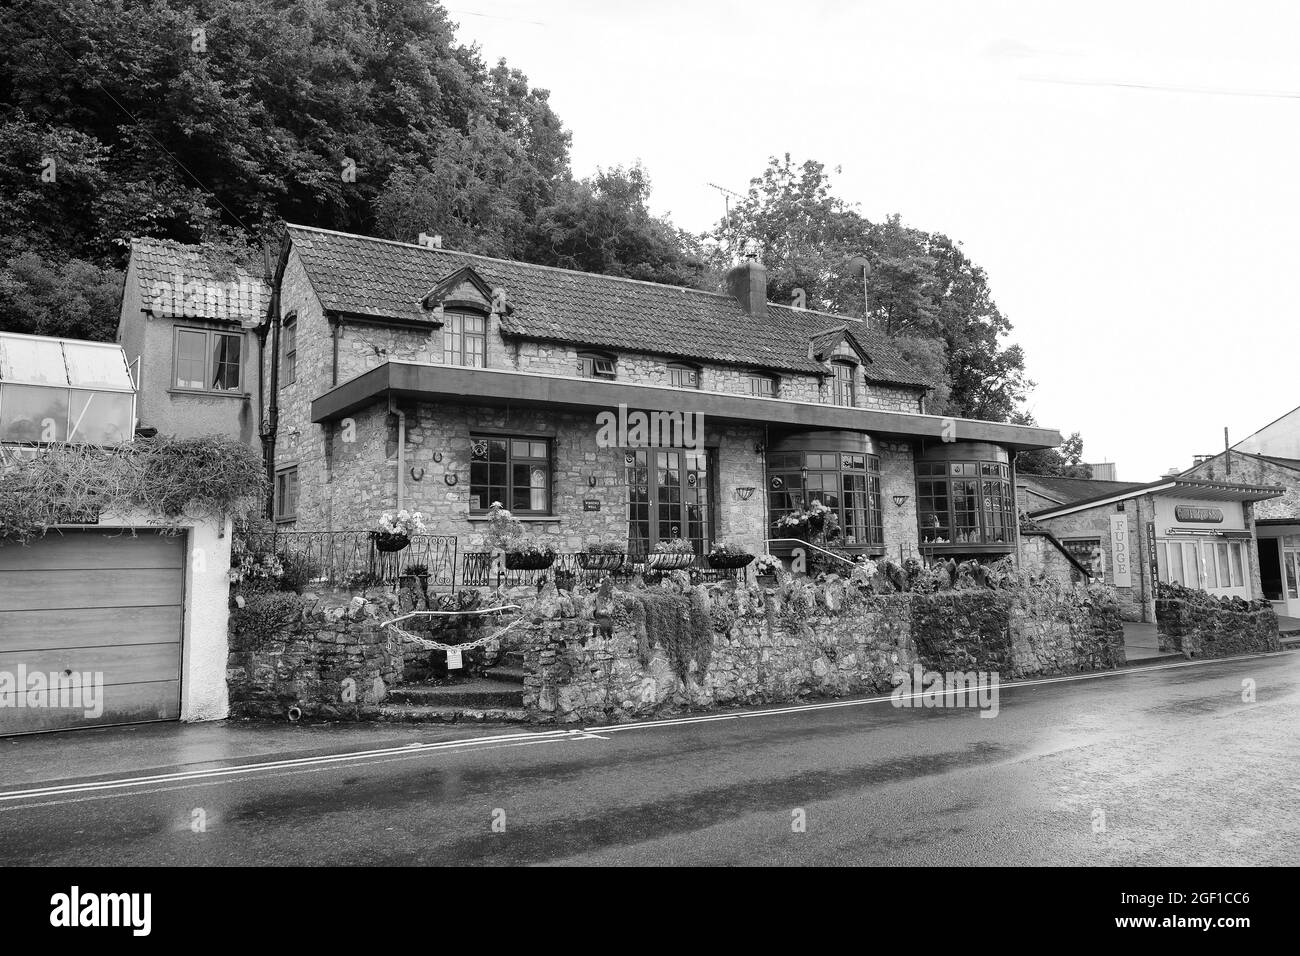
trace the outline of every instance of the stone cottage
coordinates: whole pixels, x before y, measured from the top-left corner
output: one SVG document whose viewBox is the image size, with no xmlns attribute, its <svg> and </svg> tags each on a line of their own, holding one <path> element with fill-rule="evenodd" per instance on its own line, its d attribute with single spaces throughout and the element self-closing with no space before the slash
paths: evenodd
<svg viewBox="0 0 1300 956">
<path fill-rule="evenodd" d="M 764 266 L 751 257 L 730 269 L 727 293 L 714 293 L 477 256 L 424 244 L 415 245 L 290 225 L 275 279 L 261 377 L 274 404 L 275 517 L 286 529 L 366 529 L 384 509 L 419 509 L 435 532 L 459 536 L 465 550 L 481 545 L 488 509 L 497 500 L 563 551 L 580 551 L 597 541 L 616 543 L 636 555 L 667 539 L 685 538 L 701 553 L 713 542 L 731 539 L 754 551 L 779 550 L 773 521 L 817 501 L 836 513 L 847 549 L 866 555 L 984 557 L 1015 554 L 1018 540 L 1013 464 L 1016 451 L 1060 444 L 1057 430 L 927 415 L 927 384 L 879 331 L 859 320 L 768 302 Z"/>
</svg>

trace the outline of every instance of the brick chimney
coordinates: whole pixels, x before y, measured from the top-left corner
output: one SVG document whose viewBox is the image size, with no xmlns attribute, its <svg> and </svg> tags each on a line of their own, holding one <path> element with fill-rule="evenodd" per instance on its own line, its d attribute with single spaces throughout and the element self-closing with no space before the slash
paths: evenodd
<svg viewBox="0 0 1300 956">
<path fill-rule="evenodd" d="M 752 248 L 747 250 L 738 263 L 728 270 L 726 278 L 728 290 L 747 313 L 759 317 L 766 317 L 767 295 L 767 283 L 766 270 Z"/>
</svg>

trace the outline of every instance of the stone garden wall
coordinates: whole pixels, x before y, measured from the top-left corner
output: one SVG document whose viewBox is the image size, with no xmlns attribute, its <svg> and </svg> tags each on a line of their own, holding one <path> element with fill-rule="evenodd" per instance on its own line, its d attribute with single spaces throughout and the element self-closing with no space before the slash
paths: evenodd
<svg viewBox="0 0 1300 956">
<path fill-rule="evenodd" d="M 651 717 L 695 708 L 790 701 L 802 698 L 889 693 L 917 663 L 925 670 L 998 671 L 1001 680 L 1119 667 L 1125 663 L 1121 617 L 1112 593 L 1104 589 L 1060 588 L 1049 584 L 933 593 L 870 594 L 845 581 L 833 579 L 823 586 L 788 578 L 779 588 L 667 585 L 654 590 L 679 593 L 680 627 L 667 627 L 668 639 L 658 639 L 646 622 L 653 616 L 637 592 L 614 592 L 596 599 L 590 612 L 571 618 L 539 616 L 524 634 L 525 708 L 534 720 L 595 723 Z"/>
<path fill-rule="evenodd" d="M 1189 659 L 1228 656 L 1281 650 L 1277 613 L 1268 601 L 1245 601 L 1239 598 L 1220 599 L 1203 591 L 1161 585 L 1156 602 L 1156 615 L 1161 651 L 1182 654 Z"/>
<path fill-rule="evenodd" d="M 524 609 L 503 647 L 476 651 L 466 657 L 466 666 L 490 664 L 507 648 L 522 652 L 525 672 L 524 707 L 530 721 L 611 723 L 718 706 L 778 703 L 808 698 L 890 693 L 918 664 L 925 671 L 997 671 L 1001 680 L 1119 667 L 1124 663 L 1123 634 L 1118 607 L 1110 590 L 1061 587 L 1050 582 L 1020 582 L 1000 587 L 896 593 L 831 576 L 824 584 L 785 575 L 777 588 L 725 584 L 691 585 L 687 572 L 672 572 L 664 583 L 650 588 L 557 591 L 553 585 L 514 588 L 495 597 Z M 304 718 L 367 719 L 377 717 L 387 693 L 404 680 L 438 680 L 441 655 L 404 641 L 382 623 L 423 605 L 417 591 L 376 589 L 360 593 L 278 594 L 232 612 L 228 680 L 233 715 L 283 718 L 295 706 Z M 452 645 L 475 639 L 479 625 L 439 623 L 428 636 Z M 513 619 L 503 614 L 482 625 L 499 628 Z"/>
</svg>

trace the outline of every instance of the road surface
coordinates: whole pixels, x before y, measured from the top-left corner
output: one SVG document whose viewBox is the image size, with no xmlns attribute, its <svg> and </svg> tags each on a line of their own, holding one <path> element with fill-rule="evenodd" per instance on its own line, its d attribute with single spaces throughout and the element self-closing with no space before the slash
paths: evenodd
<svg viewBox="0 0 1300 956">
<path fill-rule="evenodd" d="M 137 766 L 76 777 L 78 737 L 26 738 L 8 751 L 31 764 L 43 747 L 60 749 L 62 771 L 39 780 L 0 777 L 0 865 L 489 864 L 1293 864 L 1300 841 L 1300 653 L 1284 654 L 1001 688 L 998 716 L 983 719 L 977 710 L 898 708 L 880 700 L 717 714 L 648 726 L 552 730 L 373 729 L 293 730 L 303 742 L 281 752 L 143 769 Z M 104 733 L 93 749 L 102 753 L 125 728 Z M 174 725 L 151 733 L 177 735 L 203 731 Z"/>
</svg>

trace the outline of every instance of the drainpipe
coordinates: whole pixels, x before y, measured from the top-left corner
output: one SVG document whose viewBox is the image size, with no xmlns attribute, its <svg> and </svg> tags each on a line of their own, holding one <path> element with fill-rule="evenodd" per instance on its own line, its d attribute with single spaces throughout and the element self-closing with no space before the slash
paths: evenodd
<svg viewBox="0 0 1300 956">
<path fill-rule="evenodd" d="M 404 506 L 405 443 L 406 437 L 406 418 L 404 413 L 398 408 L 395 397 L 390 394 L 388 410 L 398 418 L 397 478 L 396 487 L 396 510 L 401 511 Z"/>
<path fill-rule="evenodd" d="M 276 443 L 279 415 L 279 363 L 281 314 L 280 280 L 282 275 L 278 263 L 272 274 L 271 300 L 268 313 L 269 330 L 271 339 L 269 396 L 265 396 L 267 408 L 262 437 L 264 461 L 269 490 L 267 497 L 266 518 L 272 522 L 275 517 L 275 481 Z M 270 261 L 269 247 L 266 254 L 269 265 Z"/>
</svg>

